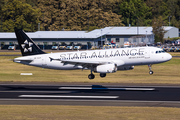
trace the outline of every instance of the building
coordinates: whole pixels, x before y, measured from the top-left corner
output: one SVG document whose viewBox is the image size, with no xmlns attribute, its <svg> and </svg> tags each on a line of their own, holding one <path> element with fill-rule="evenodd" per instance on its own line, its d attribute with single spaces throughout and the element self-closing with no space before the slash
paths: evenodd
<svg viewBox="0 0 180 120">
<path fill-rule="evenodd" d="M 65 42 L 68 46 L 68 44 L 73 43 L 73 45 L 80 44 L 84 45 L 85 47 L 84 46 L 85 50 L 89 44 L 90 45 L 96 47 L 102 46 L 103 44 L 108 43 L 116 43 L 119 47 L 123 47 L 125 43 L 127 43 L 131 45 L 143 45 L 150 44 L 154 43 L 154 35 L 152 32 L 152 27 L 104 27 L 106 28 L 98 29 L 89 32 L 85 31 L 43 31 L 31 32 L 27 32 L 27 35 L 31 38 L 39 45 L 41 49 L 50 49 L 54 45 L 58 45 L 58 46 Z M 0 32 L 0 48 L 3 49 L 7 49 L 9 45 L 10 46 L 18 46 L 18 44 L 16 38 L 15 33 Z M 170 37 L 179 37 L 179 32 L 178 28 L 172 27 L 164 27 L 165 31 L 167 31 L 164 36 L 165 38 Z"/>
<path fill-rule="evenodd" d="M 169 27 L 165 26 L 164 28 L 166 32 L 164 35 L 164 38 L 170 38 L 179 37 L 179 29 L 175 27 Z"/>
</svg>

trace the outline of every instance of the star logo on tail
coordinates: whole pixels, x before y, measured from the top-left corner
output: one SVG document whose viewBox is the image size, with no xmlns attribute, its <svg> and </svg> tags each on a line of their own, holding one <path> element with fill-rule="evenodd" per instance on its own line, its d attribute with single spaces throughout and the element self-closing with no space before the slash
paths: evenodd
<svg viewBox="0 0 180 120">
<path fill-rule="evenodd" d="M 28 42 L 26 39 L 23 45 L 22 43 L 21 46 L 24 50 L 25 54 L 27 52 L 32 52 L 32 48 L 33 44 L 32 42 Z"/>
</svg>

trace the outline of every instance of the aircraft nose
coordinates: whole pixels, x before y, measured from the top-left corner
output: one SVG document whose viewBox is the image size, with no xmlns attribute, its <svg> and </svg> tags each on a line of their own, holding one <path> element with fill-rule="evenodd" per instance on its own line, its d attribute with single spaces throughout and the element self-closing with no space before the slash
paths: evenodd
<svg viewBox="0 0 180 120">
<path fill-rule="evenodd" d="M 167 52 L 166 58 L 168 61 L 172 59 L 172 56 L 168 53 Z"/>
</svg>

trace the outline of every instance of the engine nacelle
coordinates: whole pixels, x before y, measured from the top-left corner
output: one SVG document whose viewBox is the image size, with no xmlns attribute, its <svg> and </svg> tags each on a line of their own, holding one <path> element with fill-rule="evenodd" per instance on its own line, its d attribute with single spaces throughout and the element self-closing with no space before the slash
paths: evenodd
<svg viewBox="0 0 180 120">
<path fill-rule="evenodd" d="M 98 65 L 98 66 L 94 68 L 94 72 L 101 73 L 112 73 L 117 71 L 117 65 L 115 64 L 107 64 L 103 65 Z"/>
<path fill-rule="evenodd" d="M 134 66 L 120 66 L 116 69 L 121 70 L 130 70 L 134 69 Z"/>
</svg>

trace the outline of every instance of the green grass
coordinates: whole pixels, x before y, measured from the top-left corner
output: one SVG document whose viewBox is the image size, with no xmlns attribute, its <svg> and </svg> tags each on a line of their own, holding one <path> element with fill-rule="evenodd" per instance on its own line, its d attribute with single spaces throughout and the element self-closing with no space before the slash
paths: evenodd
<svg viewBox="0 0 180 120">
<path fill-rule="evenodd" d="M 180 69 L 180 58 L 174 58 L 166 63 L 158 64 L 152 66 L 154 73 L 153 75 L 149 75 L 149 70 L 147 65 L 145 66 L 135 66 L 134 70 L 124 71 L 117 71 L 116 73 L 112 73 L 108 74 L 105 78 L 100 78 L 98 73 L 95 73 L 96 76 L 94 80 L 90 80 L 86 77 L 90 74 L 90 70 L 58 70 L 46 69 L 30 66 L 19 64 L 9 60 L 14 58 L 16 57 L 6 56 L 0 56 L 0 81 L 6 82 L 4 81 L 16 82 L 20 81 L 21 82 L 78 82 L 89 83 L 93 82 L 106 83 L 146 83 L 161 84 L 159 83 L 166 84 L 180 84 L 180 73 L 179 75 Z M 21 73 L 33 73 L 33 75 L 31 76 L 23 76 L 19 74 Z"/>
<path fill-rule="evenodd" d="M 4 52 L 6 51 L 0 51 L 0 55 L 14 55 L 12 54 L 20 55 L 21 57 L 21 52 L 19 51 L 10 51 Z"/>
<path fill-rule="evenodd" d="M 62 106 L 58 105 L 54 106 L 50 106 L 44 105 L 45 106 L 35 105 L 0 105 L 0 109 L 1 119 L 4 120 L 179 120 L 180 116 L 180 108 L 174 108 L 154 107 L 125 107 L 105 106 Z"/>
<path fill-rule="evenodd" d="M 180 52 L 167 52 L 173 56 L 180 56 Z"/>
</svg>

